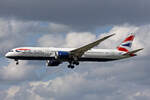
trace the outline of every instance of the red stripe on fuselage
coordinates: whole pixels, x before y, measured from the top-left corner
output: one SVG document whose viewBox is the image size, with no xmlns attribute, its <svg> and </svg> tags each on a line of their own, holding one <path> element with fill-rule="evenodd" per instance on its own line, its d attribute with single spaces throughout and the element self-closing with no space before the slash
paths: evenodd
<svg viewBox="0 0 150 100">
<path fill-rule="evenodd" d="M 15 49 L 18 50 L 32 50 L 30 49 Z"/>
<path fill-rule="evenodd" d="M 132 35 L 130 36 L 123 41 L 123 43 L 129 41 L 133 41 L 134 37 L 134 35 Z"/>
</svg>

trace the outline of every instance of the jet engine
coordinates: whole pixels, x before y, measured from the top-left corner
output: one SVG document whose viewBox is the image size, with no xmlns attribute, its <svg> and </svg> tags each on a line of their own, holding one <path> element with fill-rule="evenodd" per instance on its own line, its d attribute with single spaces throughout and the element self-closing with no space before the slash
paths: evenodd
<svg viewBox="0 0 150 100">
<path fill-rule="evenodd" d="M 47 62 L 47 66 L 51 66 L 55 67 L 59 65 L 61 62 L 58 60 L 54 59 L 52 60 L 48 60 Z"/>
<path fill-rule="evenodd" d="M 70 54 L 69 52 L 63 51 L 58 51 L 57 53 L 56 51 L 55 58 L 56 59 L 68 59 Z"/>
</svg>

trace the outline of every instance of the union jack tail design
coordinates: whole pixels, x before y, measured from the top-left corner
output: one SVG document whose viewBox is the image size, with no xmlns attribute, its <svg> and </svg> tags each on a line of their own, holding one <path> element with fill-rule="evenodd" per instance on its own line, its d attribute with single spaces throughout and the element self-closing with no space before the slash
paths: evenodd
<svg viewBox="0 0 150 100">
<path fill-rule="evenodd" d="M 135 35 L 131 34 L 130 35 L 116 48 L 120 51 L 129 52 L 131 48 L 133 40 L 134 40 Z"/>
</svg>

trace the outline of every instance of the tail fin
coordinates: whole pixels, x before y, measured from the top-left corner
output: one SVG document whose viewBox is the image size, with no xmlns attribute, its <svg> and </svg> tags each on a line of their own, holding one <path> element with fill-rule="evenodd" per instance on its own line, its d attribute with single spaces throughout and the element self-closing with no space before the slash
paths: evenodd
<svg viewBox="0 0 150 100">
<path fill-rule="evenodd" d="M 133 40 L 134 40 L 135 35 L 131 33 L 118 47 L 116 48 L 120 51 L 129 52 L 131 48 Z"/>
</svg>

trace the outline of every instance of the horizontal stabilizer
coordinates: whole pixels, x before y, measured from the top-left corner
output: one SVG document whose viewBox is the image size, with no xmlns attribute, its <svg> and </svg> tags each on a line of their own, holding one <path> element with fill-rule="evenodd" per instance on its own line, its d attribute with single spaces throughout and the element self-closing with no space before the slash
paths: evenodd
<svg viewBox="0 0 150 100">
<path fill-rule="evenodd" d="M 135 53 L 140 51 L 144 49 L 145 48 L 141 48 L 141 49 L 134 50 L 126 53 L 122 55 L 130 55 L 135 54 Z"/>
</svg>

